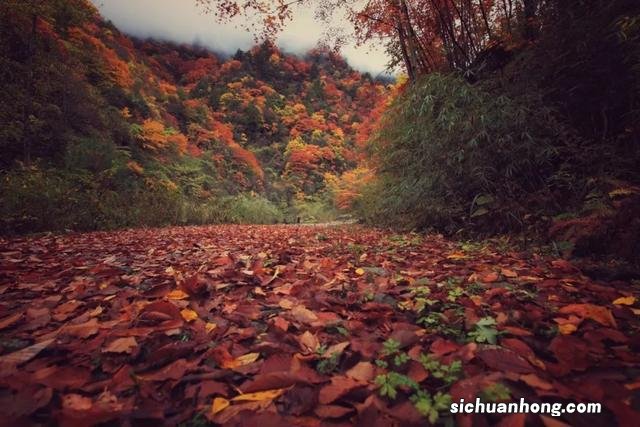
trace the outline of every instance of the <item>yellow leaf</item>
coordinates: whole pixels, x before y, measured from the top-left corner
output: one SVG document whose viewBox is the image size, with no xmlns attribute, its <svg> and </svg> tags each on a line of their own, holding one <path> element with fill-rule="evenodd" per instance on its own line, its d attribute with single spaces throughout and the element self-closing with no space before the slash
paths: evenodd
<svg viewBox="0 0 640 427">
<path fill-rule="evenodd" d="M 361 276 L 365 274 L 365 272 L 363 268 L 359 268 L 355 270 L 356 274 Z"/>
<path fill-rule="evenodd" d="M 207 322 L 205 326 L 205 329 L 207 333 L 209 333 L 215 329 L 216 327 L 217 329 L 217 324 L 209 322 Z"/>
<path fill-rule="evenodd" d="M 256 361 L 259 357 L 260 353 L 249 353 L 235 359 L 227 361 L 222 363 L 222 367 L 227 369 L 231 369 L 250 364 Z"/>
<path fill-rule="evenodd" d="M 181 290 L 175 290 L 166 295 L 168 299 L 177 300 L 187 299 L 188 298 L 188 294 Z"/>
<path fill-rule="evenodd" d="M 241 394 L 231 399 L 233 401 L 255 401 L 272 400 L 278 397 L 284 393 L 286 389 L 282 388 L 283 389 L 275 389 L 258 392 L 252 393 Z"/>
<path fill-rule="evenodd" d="M 613 301 L 614 306 L 615 305 L 634 305 L 637 299 L 633 296 L 628 296 L 626 297 L 621 297 Z"/>
<path fill-rule="evenodd" d="M 190 309 L 182 309 L 180 313 L 184 320 L 188 322 L 192 322 L 198 318 L 198 314 L 194 311 Z"/>
<path fill-rule="evenodd" d="M 215 397 L 212 403 L 211 409 L 212 415 L 214 415 L 222 411 L 227 408 L 230 404 L 230 401 L 224 398 L 219 397 Z"/>
<path fill-rule="evenodd" d="M 455 252 L 446 257 L 451 260 L 459 260 L 468 258 L 466 255 L 460 252 Z"/>
</svg>

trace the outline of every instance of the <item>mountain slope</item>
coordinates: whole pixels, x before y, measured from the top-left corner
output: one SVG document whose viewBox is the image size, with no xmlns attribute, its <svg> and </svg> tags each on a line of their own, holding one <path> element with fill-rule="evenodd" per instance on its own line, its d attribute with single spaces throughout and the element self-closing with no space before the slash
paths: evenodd
<svg viewBox="0 0 640 427">
<path fill-rule="evenodd" d="M 3 231 L 34 231 L 65 228 L 85 229 L 150 224 L 232 221 L 282 221 L 284 213 L 299 215 L 303 201 L 325 199 L 328 180 L 357 166 L 356 140 L 364 140 L 371 127 L 362 125 L 374 109 L 384 102 L 388 92 L 385 84 L 351 69 L 340 56 L 316 49 L 302 58 L 284 53 L 268 42 L 245 52 L 239 51 L 231 58 L 223 58 L 201 48 L 130 39 L 100 17 L 94 7 L 84 0 L 57 0 L 34 6 L 11 0 L 0 5 L 3 18 L 0 68 L 6 88 L 0 95 L 0 141 L 3 182 L 1 190 Z"/>
</svg>

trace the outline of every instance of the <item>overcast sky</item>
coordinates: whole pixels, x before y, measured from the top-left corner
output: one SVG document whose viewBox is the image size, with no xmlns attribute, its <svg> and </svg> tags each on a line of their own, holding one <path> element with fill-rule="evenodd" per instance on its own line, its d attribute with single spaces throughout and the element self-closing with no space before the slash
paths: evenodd
<svg viewBox="0 0 640 427">
<path fill-rule="evenodd" d="M 254 44 L 253 36 L 235 24 L 218 24 L 212 15 L 203 14 L 201 9 L 196 6 L 194 0 L 90 0 L 97 6 L 104 17 L 112 22 L 125 33 L 140 37 L 149 37 L 181 43 L 197 43 L 218 52 L 233 53 L 239 48 L 245 50 Z M 295 11 L 293 21 L 289 23 L 285 32 L 280 35 L 277 43 L 283 50 L 300 54 L 316 46 L 323 33 L 323 25 L 314 21 L 313 10 L 299 8 Z M 368 71 L 375 75 L 383 71 L 388 60 L 383 48 L 377 47 L 357 48 L 351 44 L 343 48 L 342 53 L 352 67 L 362 71 Z M 341 25 L 344 21 L 338 18 L 333 25 Z M 348 26 L 348 22 L 343 23 Z"/>
</svg>

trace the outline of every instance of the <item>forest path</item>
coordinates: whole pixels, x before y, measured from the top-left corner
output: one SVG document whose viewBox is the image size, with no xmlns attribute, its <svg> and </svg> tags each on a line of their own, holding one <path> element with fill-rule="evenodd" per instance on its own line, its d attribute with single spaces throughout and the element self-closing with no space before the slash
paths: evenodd
<svg viewBox="0 0 640 427">
<path fill-rule="evenodd" d="M 601 415 L 563 415 L 563 421 L 576 425 L 640 425 L 637 412 L 640 364 L 640 308 L 637 283 L 595 283 L 566 261 L 522 254 L 489 245 L 462 245 L 434 235 L 395 234 L 359 226 L 256 226 L 222 225 L 39 236 L 0 240 L 0 391 L 0 410 L 7 423 L 44 421 L 53 417 L 62 425 L 89 425 L 93 423 L 158 420 L 171 425 L 189 421 L 193 425 L 205 419 L 219 424 L 318 425 L 322 422 L 338 425 L 422 425 L 424 420 L 409 398 L 427 415 L 446 420 L 449 395 L 455 402 L 480 395 L 509 400 L 523 397 L 530 402 L 601 402 L 605 409 Z M 524 415 L 507 415 L 509 425 L 524 425 Z M 458 423 L 481 419 L 487 415 L 457 416 Z M 492 425 L 498 421 L 493 415 L 485 421 Z"/>
</svg>

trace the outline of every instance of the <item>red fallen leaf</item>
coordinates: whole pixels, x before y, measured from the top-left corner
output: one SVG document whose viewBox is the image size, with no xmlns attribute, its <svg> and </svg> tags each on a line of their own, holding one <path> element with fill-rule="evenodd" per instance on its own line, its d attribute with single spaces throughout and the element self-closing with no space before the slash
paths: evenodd
<svg viewBox="0 0 640 427">
<path fill-rule="evenodd" d="M 51 338 L 20 350 L 6 355 L 0 356 L 0 378 L 4 372 L 4 374 L 8 373 L 15 369 L 17 366 L 30 360 L 37 356 L 40 352 L 51 344 L 56 339 Z"/>
<path fill-rule="evenodd" d="M 454 342 L 440 338 L 438 338 L 431 344 L 430 349 L 430 353 L 434 354 L 437 359 L 447 354 L 457 351 L 460 347 L 460 345 Z"/>
<path fill-rule="evenodd" d="M 322 404 L 328 404 L 333 402 L 352 391 L 367 384 L 345 376 L 335 376 L 331 378 L 331 383 L 325 386 L 320 390 L 319 401 Z"/>
<path fill-rule="evenodd" d="M 574 314 L 580 317 L 591 319 L 605 326 L 610 326 L 614 328 L 618 328 L 610 310 L 605 307 L 599 306 L 592 304 L 571 304 L 560 308 L 559 313 L 566 314 Z"/>
<path fill-rule="evenodd" d="M 549 348 L 557 359 L 563 364 L 566 369 L 582 371 L 591 365 L 588 354 L 589 354 L 589 346 L 581 339 L 573 335 L 557 335 L 550 343 Z"/>
<path fill-rule="evenodd" d="M 532 349 L 524 342 L 518 339 L 512 338 L 505 338 L 501 340 L 502 346 L 511 350 L 517 353 L 531 363 L 532 365 L 542 369 L 546 369 L 544 363 L 539 359 L 536 356 Z"/>
<path fill-rule="evenodd" d="M 495 282 L 499 280 L 500 276 L 497 272 L 491 272 L 486 274 L 481 277 L 481 281 L 485 283 L 491 283 Z"/>
<path fill-rule="evenodd" d="M 429 377 L 429 372 L 425 369 L 421 363 L 412 360 L 408 362 L 408 370 L 406 375 L 417 383 L 419 383 L 423 381 Z"/>
<path fill-rule="evenodd" d="M 493 372 L 493 373 L 478 375 L 471 377 L 465 378 L 453 384 L 449 392 L 451 395 L 454 402 L 464 399 L 466 402 L 474 400 L 481 390 L 501 380 L 504 376 L 504 374 L 500 372 Z"/>
<path fill-rule="evenodd" d="M 207 290 L 207 286 L 206 282 L 202 280 L 198 274 L 196 274 L 191 276 L 187 277 L 182 281 L 178 283 L 181 289 L 191 296 L 196 296 L 204 294 Z"/>
<path fill-rule="evenodd" d="M 3 410 L 3 418 L 0 423 L 7 423 L 3 425 L 20 425 L 15 421 L 23 417 L 32 415 L 33 413 L 49 404 L 53 395 L 53 391 L 51 388 L 32 385 L 20 389 L 14 396 L 10 393 L 3 393 L 0 397 L 0 406 Z"/>
<path fill-rule="evenodd" d="M 290 415 L 299 416 L 308 413 L 317 406 L 317 398 L 318 392 L 316 388 L 308 385 L 297 385 L 288 389 L 280 401 L 284 408 L 284 412 Z"/>
<path fill-rule="evenodd" d="M 413 403 L 409 401 L 404 401 L 384 411 L 392 417 L 400 422 L 400 425 L 409 425 L 413 426 L 422 425 L 426 422 L 424 416 L 419 413 Z"/>
<path fill-rule="evenodd" d="M 417 328 L 411 330 L 407 329 L 397 329 L 392 332 L 389 338 L 394 340 L 400 343 L 400 347 L 403 348 L 409 347 L 419 341 L 420 338 L 416 332 Z"/>
<path fill-rule="evenodd" d="M 277 316 L 274 320 L 274 326 L 275 326 L 279 329 L 285 332 L 288 330 L 289 326 L 290 325 L 288 321 L 283 318 L 279 316 Z"/>
<path fill-rule="evenodd" d="M 146 305 L 142 309 L 140 318 L 144 320 L 160 321 L 176 319 L 181 319 L 180 309 L 170 301 L 157 301 Z"/>
<path fill-rule="evenodd" d="M 578 273 L 579 269 L 577 268 L 567 260 L 559 259 L 551 262 L 553 268 L 562 273 Z"/>
<path fill-rule="evenodd" d="M 93 318 L 88 321 L 84 323 L 78 324 L 67 325 L 62 329 L 61 334 L 85 339 L 97 334 L 100 328 L 97 318 Z"/>
<path fill-rule="evenodd" d="M 502 348 L 484 349 L 477 352 L 477 355 L 489 368 L 504 372 L 525 373 L 533 373 L 534 369 L 527 361 L 516 353 Z"/>
<path fill-rule="evenodd" d="M 314 409 L 314 413 L 319 417 L 325 419 L 330 419 L 341 418 L 345 416 L 354 412 L 354 408 L 348 408 L 343 406 L 335 405 L 319 405 Z"/>
<path fill-rule="evenodd" d="M 302 323 L 311 324 L 318 320 L 318 316 L 310 310 L 303 306 L 299 305 L 294 307 L 291 311 L 291 315 L 295 318 L 295 320 Z"/>
<path fill-rule="evenodd" d="M 512 335 L 517 336 L 524 337 L 533 336 L 533 333 L 530 331 L 522 328 L 511 326 L 504 326 L 500 327 L 501 330 L 507 332 Z"/>
<path fill-rule="evenodd" d="M 14 325 L 16 323 L 23 317 L 23 313 L 19 312 L 1 319 L 0 320 L 0 330 L 7 328 Z"/>
<path fill-rule="evenodd" d="M 528 374 L 524 375 L 520 375 L 520 380 L 532 387 L 538 389 L 547 391 L 551 390 L 555 387 L 550 383 L 541 379 L 541 378 L 534 374 Z"/>
<path fill-rule="evenodd" d="M 139 374 L 136 376 L 139 378 L 146 381 L 155 381 L 176 380 L 180 379 L 191 366 L 189 362 L 184 359 L 178 359 L 172 363 L 158 370 L 151 373 Z"/>
<path fill-rule="evenodd" d="M 41 384 L 57 389 L 71 388 L 76 389 L 80 388 L 90 381 L 91 377 L 91 371 L 85 368 L 69 366 L 60 366 L 54 365 L 37 370 L 30 378 L 35 382 Z"/>
<path fill-rule="evenodd" d="M 354 379 L 358 381 L 367 382 L 374 380 L 376 370 L 375 366 L 369 362 L 359 362 L 354 366 L 346 372 L 346 376 Z"/>
<path fill-rule="evenodd" d="M 296 384 L 304 384 L 309 382 L 296 373 L 292 372 L 279 371 L 281 372 L 272 372 L 264 374 L 258 374 L 252 379 L 244 383 L 240 387 L 241 393 L 250 393 L 267 390 L 287 388 Z"/>
</svg>

